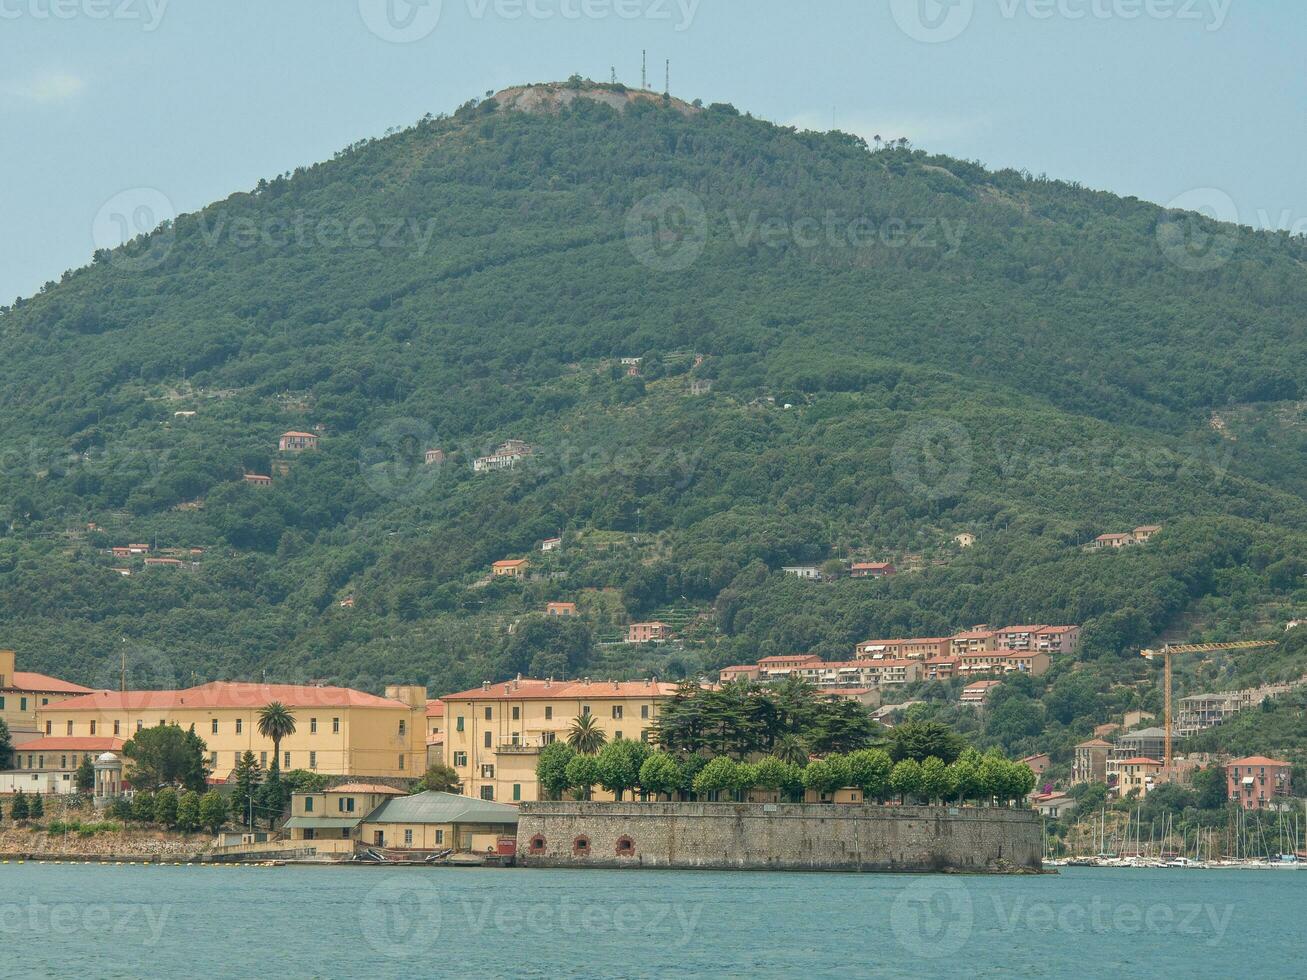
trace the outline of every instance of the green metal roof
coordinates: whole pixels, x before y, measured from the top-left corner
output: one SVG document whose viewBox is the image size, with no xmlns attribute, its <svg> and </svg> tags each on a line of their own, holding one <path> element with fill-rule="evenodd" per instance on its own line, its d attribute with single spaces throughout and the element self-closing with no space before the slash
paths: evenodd
<svg viewBox="0 0 1307 980">
<path fill-rule="evenodd" d="M 471 823 L 495 823 L 516 825 L 518 821 L 518 810 L 516 806 L 475 799 L 459 795 L 431 791 L 411 796 L 391 799 L 383 803 L 366 818 L 367 823 L 433 824 Z"/>
<path fill-rule="evenodd" d="M 354 828 L 361 822 L 361 818 L 341 818 L 294 816 L 289 819 L 284 826 L 284 829 L 341 829 Z"/>
</svg>

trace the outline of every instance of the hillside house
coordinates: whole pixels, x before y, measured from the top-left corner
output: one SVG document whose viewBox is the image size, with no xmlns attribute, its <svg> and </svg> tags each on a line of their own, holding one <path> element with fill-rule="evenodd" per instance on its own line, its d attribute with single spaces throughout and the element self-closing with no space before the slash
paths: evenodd
<svg viewBox="0 0 1307 980">
<path fill-rule="evenodd" d="M 1035 677 L 1042 676 L 1050 668 L 1050 660 L 1047 654 L 1036 651 L 1008 651 L 992 650 L 960 655 L 959 673 L 963 676 L 990 673 L 1023 673 Z"/>
<path fill-rule="evenodd" d="M 561 548 L 562 541 L 562 537 L 555 537 L 544 540 L 541 545 L 541 552 L 549 552 Z"/>
<path fill-rule="evenodd" d="M 576 617 L 578 614 L 577 605 L 573 602 L 549 602 L 546 607 L 546 615 L 557 617 Z"/>
<path fill-rule="evenodd" d="M 802 580 L 818 582 L 822 581 L 823 575 L 820 569 L 816 566 L 787 566 L 782 569 L 785 574 L 792 575 Z"/>
<path fill-rule="evenodd" d="M 869 640 L 855 645 L 855 659 L 897 659 L 901 656 L 905 640 Z"/>
<path fill-rule="evenodd" d="M 492 577 L 499 578 L 503 577 L 518 578 L 525 578 L 529 565 L 528 559 L 521 558 L 519 559 L 505 559 L 494 562 L 491 567 Z"/>
<path fill-rule="evenodd" d="M 1137 543 L 1146 543 L 1162 530 L 1161 525 L 1144 525 L 1134 529 L 1132 536 Z"/>
<path fill-rule="evenodd" d="M 474 472 L 481 473 L 513 468 L 518 461 L 533 454 L 533 448 L 522 440 L 513 439 L 505 442 L 494 452 L 487 456 L 475 459 L 473 463 Z"/>
<path fill-rule="evenodd" d="M 984 680 L 968 684 L 963 690 L 959 698 L 959 703 L 980 706 L 984 705 L 991 691 L 1002 682 L 995 680 Z"/>
<path fill-rule="evenodd" d="M 1130 546 L 1136 543 L 1133 535 L 1124 533 L 1108 533 L 1097 536 L 1091 544 L 1091 548 L 1096 550 L 1109 549 L 1118 549 Z"/>
<path fill-rule="evenodd" d="M 1246 810 L 1277 809 L 1286 798 L 1292 795 L 1292 763 L 1260 756 L 1253 756 L 1234 760 L 1226 765 L 1228 799 Z"/>
<path fill-rule="evenodd" d="M 961 632 L 950 638 L 949 656 L 957 657 L 974 656 L 975 654 L 997 650 L 997 635 L 995 631 L 982 628 Z"/>
<path fill-rule="evenodd" d="M 247 473 L 243 477 L 244 482 L 252 486 L 260 488 L 271 487 L 273 483 L 272 477 L 267 475 Z"/>
<path fill-rule="evenodd" d="M 1000 650 L 1027 651 L 1035 650 L 1052 654 L 1072 654 L 1078 645 L 1080 634 L 1080 627 L 1069 626 L 1026 625 L 1024 626 L 1010 626 L 998 631 L 996 635 L 997 646 Z"/>
<path fill-rule="evenodd" d="M 1025 764 L 1030 767 L 1037 777 L 1043 775 L 1051 766 L 1051 757 L 1046 753 L 1038 753 L 1022 758 L 1019 762 Z"/>
<path fill-rule="evenodd" d="M 424 459 L 425 465 L 430 466 L 443 464 L 446 458 L 444 451 L 435 447 L 434 449 L 427 449 L 424 453 Z"/>
<path fill-rule="evenodd" d="M 1116 788 L 1119 797 L 1125 797 L 1133 792 L 1141 799 L 1163 781 L 1161 777 L 1163 764 L 1154 758 L 1143 756 L 1133 756 L 1116 761 L 1108 760 L 1108 783 Z"/>
<path fill-rule="evenodd" d="M 767 680 L 788 676 L 793 671 L 802 667 L 821 662 L 819 656 L 812 654 L 793 654 L 789 655 L 779 655 L 766 657 L 759 660 L 757 666 L 760 672 L 760 679 Z"/>
<path fill-rule="evenodd" d="M 759 666 L 755 665 L 739 665 L 723 668 L 719 673 L 719 682 L 724 684 L 737 680 L 756 681 L 759 677 Z"/>
<path fill-rule="evenodd" d="M 1110 743 L 1099 737 L 1076 744 L 1073 762 L 1072 777 L 1072 784 L 1091 782 L 1106 783 L 1108 756 L 1112 747 Z"/>
<path fill-rule="evenodd" d="M 713 387 L 713 381 L 709 379 L 693 379 L 690 383 L 690 390 L 692 395 L 697 396 L 705 395 L 711 392 Z"/>
<path fill-rule="evenodd" d="M 976 536 L 968 532 L 964 532 L 955 536 L 953 540 L 960 548 L 965 549 L 972 547 L 976 541 Z"/>
<path fill-rule="evenodd" d="M 629 644 L 635 644 L 651 642 L 662 642 L 670 637 L 670 628 L 668 624 L 658 621 L 653 622 L 633 623 L 628 626 L 625 642 Z"/>
<path fill-rule="evenodd" d="M 948 680 L 957 676 L 960 665 L 960 660 L 950 657 L 934 657 L 922 662 L 925 673 L 924 680 Z"/>
<path fill-rule="evenodd" d="M 319 437 L 315 433 L 291 431 L 282 434 L 279 439 L 278 448 L 280 452 L 296 453 L 317 448 Z"/>
<path fill-rule="evenodd" d="M 857 562 L 852 565 L 850 572 L 851 578 L 871 578 L 876 579 L 888 577 L 897 573 L 893 564 L 885 562 Z"/>
</svg>

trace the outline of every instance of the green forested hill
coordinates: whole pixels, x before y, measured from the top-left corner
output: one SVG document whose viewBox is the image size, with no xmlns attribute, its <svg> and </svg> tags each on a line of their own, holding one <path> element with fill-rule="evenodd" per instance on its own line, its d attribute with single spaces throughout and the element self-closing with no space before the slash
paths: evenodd
<svg viewBox="0 0 1307 980">
<path fill-rule="evenodd" d="M 516 112 L 493 99 L 344 150 L 333 160 L 267 181 L 108 254 L 0 314 L 0 507 L 0 638 L 26 665 L 94 683 L 115 676 L 122 648 L 146 680 L 188 682 L 192 676 L 320 677 L 366 686 L 412 679 L 446 690 L 517 672 L 681 675 L 771 653 L 807 650 L 840 657 L 871 634 L 934 634 L 977 622 L 1084 622 L 1086 676 L 1120 703 L 1154 697 L 1135 651 L 1165 633 L 1223 638 L 1273 630 L 1302 608 L 1307 475 L 1293 413 L 1307 391 L 1306 279 L 1301 245 L 1059 182 L 836 134 L 798 132 L 715 107 L 634 98 L 624 112 L 583 98 L 556 111 Z M 780 574 L 781 565 L 856 557 L 920 569 L 886 581 L 807 585 Z M 689 643 L 654 651 L 605 646 L 624 621 L 678 608 Z M 134 542 L 205 550 L 194 572 L 149 568 L 124 579 L 105 549 Z M 295 457 L 269 491 L 244 485 L 242 472 L 269 473 L 281 431 L 322 426 L 321 449 Z M 530 441 L 536 454 L 509 474 L 473 475 L 470 461 L 510 437 Z M 1099 533 L 1165 523 L 1157 542 L 1122 554 L 1088 554 L 1079 547 Z M 483 584 L 491 560 L 530 554 L 539 579 Z M 559 625 L 532 618 L 549 599 L 579 600 L 583 621 Z M 621 356 L 642 356 L 641 377 L 625 377 Z M 544 556 L 537 544 L 562 531 L 565 547 Z M 444 465 L 422 466 L 423 449 L 445 450 Z M 965 553 L 951 539 L 965 529 L 979 538 Z M 1064 664 L 1049 683 L 1082 683 Z M 1304 666 L 1291 656 L 1274 660 L 1282 674 Z M 1238 668 L 1212 663 L 1207 684 Z"/>
</svg>

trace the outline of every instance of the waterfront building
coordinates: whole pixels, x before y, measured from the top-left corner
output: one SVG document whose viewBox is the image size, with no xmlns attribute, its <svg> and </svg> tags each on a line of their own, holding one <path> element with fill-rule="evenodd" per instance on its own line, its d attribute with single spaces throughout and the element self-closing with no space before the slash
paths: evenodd
<svg viewBox="0 0 1307 980">
<path fill-rule="evenodd" d="M 444 696 L 446 761 L 459 775 L 464 795 L 482 800 L 511 802 L 539 800 L 535 769 L 541 749 L 555 741 L 566 739 L 576 717 L 591 715 L 610 741 L 623 738 L 648 741 L 662 702 L 676 691 L 674 685 L 650 680 L 625 682 L 581 680 L 561 681 L 520 678 Z M 596 788 L 596 799 L 611 798 Z"/>
<path fill-rule="evenodd" d="M 364 845 L 396 850 L 437 851 L 447 849 L 469 853 L 496 853 L 502 838 L 511 838 L 515 842 L 519 808 L 512 805 L 440 792 L 425 792 L 416 795 L 393 797 L 385 801 L 361 823 L 360 838 Z"/>
<path fill-rule="evenodd" d="M 1164 768 L 1163 763 L 1153 758 L 1138 756 L 1113 761 L 1109 759 L 1107 775 L 1109 784 L 1114 785 L 1120 798 L 1125 798 L 1133 792 L 1138 798 L 1142 799 L 1163 781 L 1161 777 Z"/>
<path fill-rule="evenodd" d="M 383 784 L 345 783 L 317 792 L 298 792 L 291 795 L 291 816 L 281 830 L 294 842 L 312 841 L 319 843 L 342 841 L 348 843 L 328 850 L 349 851 L 353 849 L 353 842 L 359 838 L 358 830 L 363 820 L 384 802 L 392 797 L 405 795 L 403 790 Z"/>
<path fill-rule="evenodd" d="M 419 778 L 426 770 L 427 699 L 424 687 L 390 686 L 383 697 L 346 688 L 303 685 L 215 682 L 182 690 L 97 692 L 53 703 L 39 709 L 38 720 L 47 737 L 109 737 L 126 740 L 142 729 L 168 723 L 193 730 L 205 742 L 212 778 L 225 780 L 248 749 L 265 769 L 271 765 L 272 742 L 258 733 L 258 713 L 271 702 L 280 702 L 294 713 L 297 730 L 281 742 L 280 770 L 302 769 L 328 774 Z"/>
<path fill-rule="evenodd" d="M 1226 766 L 1228 799 L 1246 810 L 1278 809 L 1292 793 L 1292 763 L 1261 756 L 1252 756 L 1231 761 Z"/>
<path fill-rule="evenodd" d="M 21 789 L 26 792 L 63 795 L 77 792 L 74 775 L 85 759 L 93 762 L 100 755 L 107 752 L 121 753 L 123 740 L 110 737 L 39 737 L 23 743 L 13 754 L 13 772 L 7 786 L 0 783 L 0 792 Z"/>
<path fill-rule="evenodd" d="M 40 673 L 17 670 L 17 658 L 14 650 L 0 650 L 0 719 L 8 726 L 15 748 L 39 737 L 41 732 L 37 717 L 39 709 L 70 698 L 92 693 L 92 689 Z"/>
</svg>

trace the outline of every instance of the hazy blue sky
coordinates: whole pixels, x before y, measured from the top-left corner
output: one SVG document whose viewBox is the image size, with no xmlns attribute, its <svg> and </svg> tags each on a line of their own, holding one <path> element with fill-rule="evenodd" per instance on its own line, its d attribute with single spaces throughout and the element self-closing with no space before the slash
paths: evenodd
<svg viewBox="0 0 1307 980">
<path fill-rule="evenodd" d="M 183 213 L 277 173 L 322 159 L 344 145 L 513 83 L 564 78 L 573 72 L 638 84 L 641 48 L 649 49 L 652 81 L 661 90 L 664 58 L 671 58 L 673 94 L 727 102 L 777 122 L 912 138 L 918 145 L 1000 166 L 1014 166 L 1164 203 L 1181 198 L 1257 225 L 1306 227 L 1307 4 L 1298 0 L 608 0 L 208 0 L 0 0 L 0 296 L 6 302 L 87 261 L 97 240 L 112 233 L 105 204 L 151 190 Z"/>
</svg>

